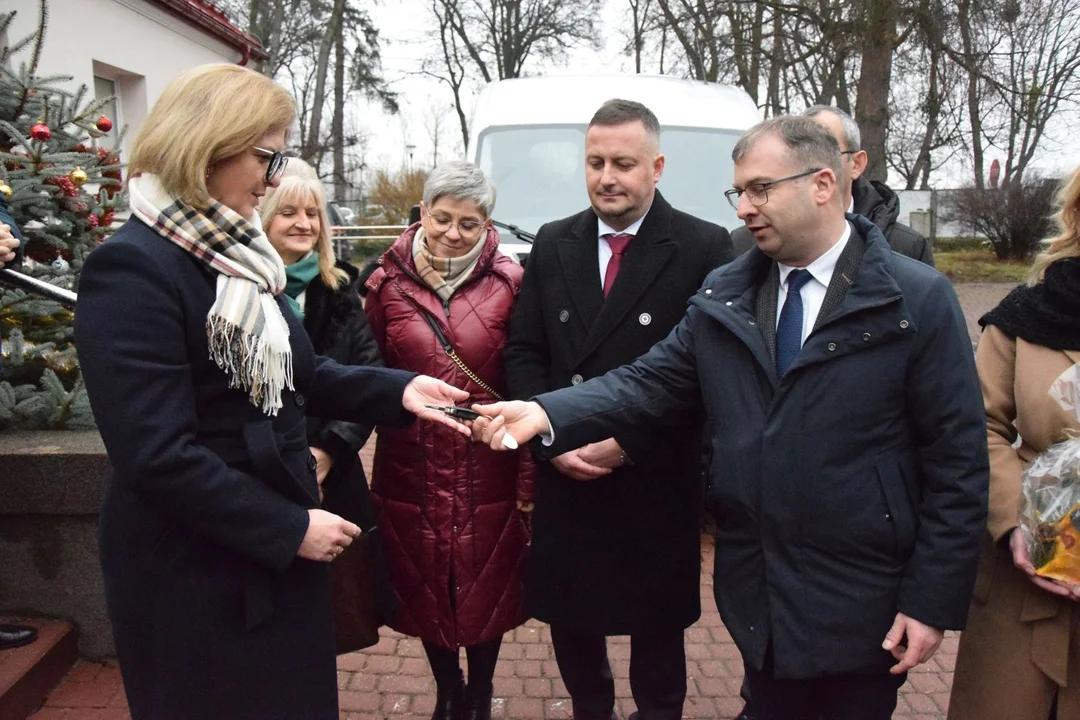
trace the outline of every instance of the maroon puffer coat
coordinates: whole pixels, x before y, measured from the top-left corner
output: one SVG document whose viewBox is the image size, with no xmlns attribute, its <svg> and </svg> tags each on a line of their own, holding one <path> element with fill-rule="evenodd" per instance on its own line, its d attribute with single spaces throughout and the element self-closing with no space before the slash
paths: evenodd
<svg viewBox="0 0 1080 720">
<path fill-rule="evenodd" d="M 523 568 L 528 541 L 526 521 L 517 501 L 532 502 L 532 461 L 528 451 L 496 452 L 445 427 L 419 421 L 406 429 L 379 426 L 371 487 L 385 544 L 390 582 L 403 602 L 390 625 L 397 630 L 455 650 L 493 639 L 523 622 Z M 440 323 L 443 333 L 469 368 L 502 395 L 506 393 L 502 358 L 514 302 L 522 279 L 522 268 L 497 251 L 498 235 L 494 228 L 488 232 L 485 249 L 472 273 L 446 305 L 416 274 L 411 249 L 418 223 L 409 228 L 380 259 L 380 267 L 367 282 L 366 310 L 387 366 L 428 374 L 471 392 L 470 403 L 495 401 L 448 357 L 419 310 L 423 307 Z"/>
</svg>

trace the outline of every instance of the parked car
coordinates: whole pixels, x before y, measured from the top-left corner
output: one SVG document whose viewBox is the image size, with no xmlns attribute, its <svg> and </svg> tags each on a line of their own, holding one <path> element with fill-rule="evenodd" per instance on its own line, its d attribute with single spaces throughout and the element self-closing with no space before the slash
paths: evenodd
<svg viewBox="0 0 1080 720">
<path fill-rule="evenodd" d="M 355 219 L 355 212 L 350 208 L 338 204 L 331 200 L 327 205 L 327 211 L 333 229 L 332 234 L 334 238 L 334 250 L 337 258 L 347 262 L 351 258 L 352 252 L 351 244 L 341 239 L 340 234 L 336 229 L 340 227 L 353 226 Z"/>
<path fill-rule="evenodd" d="M 673 207 L 732 229 L 742 224 L 722 195 L 733 183 L 731 150 L 738 137 L 762 118 L 755 104 L 745 92 L 735 87 L 664 76 L 634 75 L 547 76 L 495 81 L 480 92 L 473 117 L 467 158 L 481 167 L 495 183 L 499 194 L 493 219 L 502 224 L 500 246 L 504 253 L 522 262 L 530 250 L 528 239 L 543 223 L 577 213 L 587 204 L 584 174 L 584 139 L 588 121 L 603 102 L 616 97 L 642 102 L 656 114 L 661 125 L 661 150 L 668 160 L 659 187 Z"/>
</svg>

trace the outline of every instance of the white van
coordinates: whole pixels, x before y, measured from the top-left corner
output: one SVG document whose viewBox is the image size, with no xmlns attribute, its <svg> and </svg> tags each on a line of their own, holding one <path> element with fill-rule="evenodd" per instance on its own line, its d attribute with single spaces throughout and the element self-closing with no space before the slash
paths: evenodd
<svg viewBox="0 0 1080 720">
<path fill-rule="evenodd" d="M 661 126 L 661 150 L 667 160 L 659 188 L 672 207 L 731 229 L 742 225 L 722 194 L 733 185 L 731 150 L 738 137 L 761 119 L 757 107 L 745 92 L 733 87 L 666 76 L 635 75 L 553 76 L 496 81 L 482 89 L 473 117 L 467 158 L 481 167 L 495 183 L 498 195 L 493 219 L 532 234 L 544 223 L 581 212 L 589 203 L 584 176 L 584 138 L 588 122 L 603 102 L 614 97 L 642 102 L 655 113 Z M 506 229 L 500 229 L 502 252 L 520 261 L 529 253 L 529 244 Z"/>
</svg>

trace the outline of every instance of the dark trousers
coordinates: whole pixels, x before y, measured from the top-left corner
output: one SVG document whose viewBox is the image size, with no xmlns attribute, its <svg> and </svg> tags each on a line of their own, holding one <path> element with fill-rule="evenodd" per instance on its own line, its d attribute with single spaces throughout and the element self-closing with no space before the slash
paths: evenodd
<svg viewBox="0 0 1080 720">
<path fill-rule="evenodd" d="M 681 716 L 687 687 L 683 629 L 666 629 L 631 635 L 630 686 L 641 720 L 678 720 Z M 561 675 L 572 700 L 574 720 L 611 720 L 615 701 L 614 684 L 608 659 L 605 635 L 583 634 L 552 625 L 552 643 Z"/>
<path fill-rule="evenodd" d="M 890 720 L 897 703 L 897 692 L 906 679 L 906 674 L 897 676 L 886 673 L 870 675 L 839 675 L 799 680 L 774 678 L 772 651 L 770 647 L 761 671 L 746 666 L 744 689 L 749 690 L 749 699 L 755 720 Z"/>
</svg>

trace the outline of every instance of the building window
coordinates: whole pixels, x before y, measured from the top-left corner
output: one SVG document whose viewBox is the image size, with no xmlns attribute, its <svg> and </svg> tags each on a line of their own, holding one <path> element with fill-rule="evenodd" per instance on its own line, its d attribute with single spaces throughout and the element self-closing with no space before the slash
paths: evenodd
<svg viewBox="0 0 1080 720">
<path fill-rule="evenodd" d="M 116 82 L 109 78 L 94 76 L 94 93 L 97 101 L 108 100 L 101 110 L 113 123 L 112 128 L 97 141 L 101 146 L 111 149 L 117 149 L 117 140 L 122 121 L 119 110 L 119 96 Z"/>
</svg>

